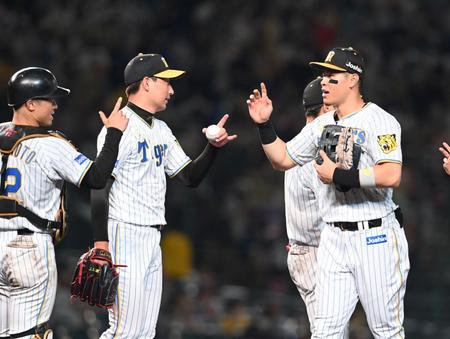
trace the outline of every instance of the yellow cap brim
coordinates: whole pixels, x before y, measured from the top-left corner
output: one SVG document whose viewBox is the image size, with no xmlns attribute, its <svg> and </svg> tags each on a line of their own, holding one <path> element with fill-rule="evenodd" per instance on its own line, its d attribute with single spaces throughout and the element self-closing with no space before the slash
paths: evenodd
<svg viewBox="0 0 450 339">
<path fill-rule="evenodd" d="M 308 64 L 312 66 L 311 67 L 318 69 L 329 69 L 338 71 L 343 72 L 347 72 L 347 70 L 343 68 L 329 63 L 319 62 L 311 62 Z"/>
<path fill-rule="evenodd" d="M 170 79 L 177 78 L 185 74 L 185 71 L 179 70 L 168 69 L 153 75 L 154 76 L 160 78 L 166 79 Z"/>
</svg>

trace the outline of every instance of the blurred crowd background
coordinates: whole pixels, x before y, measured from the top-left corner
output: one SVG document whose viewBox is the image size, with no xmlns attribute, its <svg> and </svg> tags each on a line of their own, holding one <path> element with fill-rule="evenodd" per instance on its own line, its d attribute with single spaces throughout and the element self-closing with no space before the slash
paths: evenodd
<svg viewBox="0 0 450 339">
<path fill-rule="evenodd" d="M 273 121 L 281 138 L 289 140 L 305 125 L 300 98 L 304 85 L 318 75 L 307 66 L 308 61 L 323 59 L 332 46 L 352 46 L 365 56 L 367 67 L 364 89 L 365 100 L 375 102 L 395 116 L 401 122 L 404 162 L 402 183 L 394 197 L 404 211 L 410 250 L 411 268 L 405 300 L 405 327 L 408 338 L 450 338 L 450 230 L 450 178 L 444 174 L 438 148 L 443 140 L 450 141 L 450 3 L 446 0 L 342 0 L 330 1 L 301 0 L 254 1 L 172 0 L 125 1 L 113 0 L 1 0 L 0 6 L 0 98 L 3 122 L 12 118 L 6 103 L 6 83 L 15 70 L 29 66 L 42 66 L 52 70 L 61 84 L 72 89 L 71 95 L 60 102 L 55 118 L 55 128 L 62 130 L 87 155 L 95 157 L 96 137 L 101 127 L 97 110 L 110 111 L 117 96 L 124 96 L 122 75 L 126 63 L 139 52 L 163 54 L 171 66 L 189 71 L 187 76 L 173 82 L 175 94 L 167 110 L 157 116 L 169 124 L 186 152 L 195 158 L 207 143 L 200 130 L 229 112 L 228 131 L 238 134 L 238 139 L 223 149 L 205 181 L 195 190 L 186 188 L 176 180 L 169 180 L 166 215 L 168 222 L 162 241 L 165 270 L 163 299 L 157 333 L 160 339 L 222 339 L 226 338 L 269 339 L 308 338 L 308 322 L 303 304 L 287 272 L 285 247 L 287 240 L 285 228 L 282 173 L 273 170 L 263 154 L 255 128 L 248 116 L 245 100 L 252 89 L 265 81 L 274 104 Z M 92 243 L 88 191 L 71 188 L 69 196 L 71 228 L 69 235 L 58 248 L 59 290 L 52 320 L 56 338 L 65 339 L 95 338 L 106 328 L 107 314 L 78 303 L 71 304 L 69 286 L 76 260 Z M 362 313 L 359 309 L 351 320 L 351 339 L 371 338 Z"/>
</svg>

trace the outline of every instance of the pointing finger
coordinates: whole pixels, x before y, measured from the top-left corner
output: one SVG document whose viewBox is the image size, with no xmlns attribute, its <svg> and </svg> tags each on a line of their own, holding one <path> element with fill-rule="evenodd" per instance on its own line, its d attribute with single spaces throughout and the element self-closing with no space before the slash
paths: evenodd
<svg viewBox="0 0 450 339">
<path fill-rule="evenodd" d="M 115 112 L 119 111 L 121 105 L 122 99 L 122 97 L 119 97 L 117 100 L 113 110 L 113 112 Z"/>
<path fill-rule="evenodd" d="M 106 126 L 108 122 L 108 120 L 105 115 L 104 112 L 100 111 L 98 112 L 101 119 L 104 125 Z"/>
<path fill-rule="evenodd" d="M 267 90 L 265 85 L 262 81 L 261 84 L 261 91 L 262 97 L 267 97 Z"/>
<path fill-rule="evenodd" d="M 217 126 L 222 127 L 223 127 L 227 120 L 228 120 L 229 116 L 228 114 L 225 114 L 217 124 Z"/>
</svg>

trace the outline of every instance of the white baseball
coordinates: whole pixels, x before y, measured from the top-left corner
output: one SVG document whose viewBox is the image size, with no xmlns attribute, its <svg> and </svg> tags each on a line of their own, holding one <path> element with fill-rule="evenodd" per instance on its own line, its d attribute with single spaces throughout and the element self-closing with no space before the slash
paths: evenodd
<svg viewBox="0 0 450 339">
<path fill-rule="evenodd" d="M 205 134 L 208 140 L 210 140 L 214 141 L 217 137 L 218 136 L 221 129 L 219 126 L 213 124 L 213 125 L 208 126 L 206 130 Z"/>
</svg>

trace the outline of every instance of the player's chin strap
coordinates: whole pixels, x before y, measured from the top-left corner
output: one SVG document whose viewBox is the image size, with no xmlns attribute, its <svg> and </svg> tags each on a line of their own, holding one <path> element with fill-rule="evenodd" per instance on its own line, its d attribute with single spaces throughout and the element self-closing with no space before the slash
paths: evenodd
<svg viewBox="0 0 450 339">
<path fill-rule="evenodd" d="M 46 322 L 37 326 L 26 331 L 10 335 L 9 338 L 18 338 L 27 337 L 31 335 L 32 335 L 32 339 L 52 339 L 53 337 L 53 333 L 49 326 L 47 322 Z"/>
<path fill-rule="evenodd" d="M 17 126 L 11 123 L 1 124 L 0 131 L 0 151 L 2 154 L 2 160 L 0 190 L 0 217 L 5 218 L 24 217 L 31 223 L 38 228 L 52 235 L 54 243 L 59 242 L 62 238 L 66 231 L 65 210 L 65 196 L 66 184 L 64 181 L 61 191 L 61 205 L 58 214 L 58 221 L 54 221 L 42 218 L 22 205 L 17 200 L 7 196 L 6 187 L 7 174 L 6 172 L 9 155 L 13 153 L 14 149 L 23 141 L 32 138 L 53 136 L 67 140 L 61 133 L 48 131 L 40 127 L 24 126 Z"/>
</svg>

